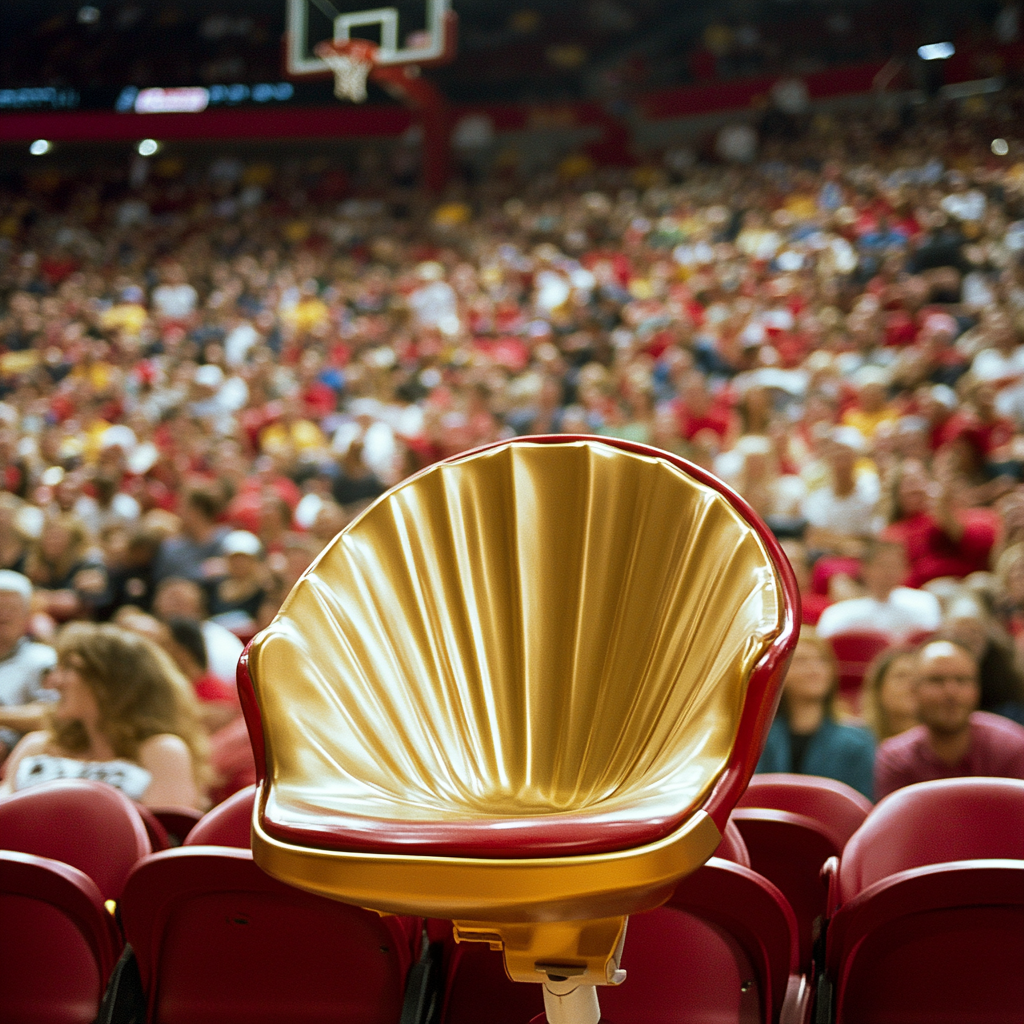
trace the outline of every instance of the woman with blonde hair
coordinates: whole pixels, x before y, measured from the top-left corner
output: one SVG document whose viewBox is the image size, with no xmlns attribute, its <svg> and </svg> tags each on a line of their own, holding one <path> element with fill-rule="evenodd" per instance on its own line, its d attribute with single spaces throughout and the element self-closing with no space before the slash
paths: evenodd
<svg viewBox="0 0 1024 1024">
<path fill-rule="evenodd" d="M 901 733 L 918 723 L 916 698 L 914 688 L 917 654 L 913 648 L 896 646 L 883 651 L 869 664 L 865 677 L 862 695 L 862 712 L 865 721 L 879 742 Z"/>
<path fill-rule="evenodd" d="M 874 739 L 869 731 L 861 727 L 841 724 L 836 720 L 835 701 L 838 684 L 838 665 L 830 645 L 816 634 L 812 627 L 803 626 L 785 681 L 779 710 L 772 725 L 756 772 L 789 772 L 827 777 L 846 783 L 869 798 L 873 798 Z"/>
<path fill-rule="evenodd" d="M 186 806 L 204 810 L 208 770 L 206 739 L 199 722 L 196 701 L 189 684 L 165 652 L 150 640 L 109 624 L 73 623 L 62 629 L 57 642 L 58 661 L 46 684 L 61 695 L 51 711 L 48 728 L 25 735 L 9 757 L 0 795 L 56 778 L 85 778 L 107 782 L 141 803 L 153 806 Z"/>
</svg>

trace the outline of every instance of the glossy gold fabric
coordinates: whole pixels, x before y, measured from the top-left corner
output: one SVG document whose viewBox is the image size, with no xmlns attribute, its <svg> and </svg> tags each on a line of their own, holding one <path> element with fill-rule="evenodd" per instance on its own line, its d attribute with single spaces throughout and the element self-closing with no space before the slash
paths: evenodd
<svg viewBox="0 0 1024 1024">
<path fill-rule="evenodd" d="M 335 813 L 388 820 L 462 821 L 547 816 L 617 821 L 679 815 L 698 804 L 725 766 L 736 732 L 749 671 L 782 627 L 782 595 L 771 562 L 756 534 L 721 495 L 665 462 L 589 441 L 560 445 L 518 443 L 437 467 L 399 487 L 339 535 L 297 585 L 273 622 L 252 645 L 250 664 L 267 744 L 266 818 L 302 828 Z"/>
</svg>

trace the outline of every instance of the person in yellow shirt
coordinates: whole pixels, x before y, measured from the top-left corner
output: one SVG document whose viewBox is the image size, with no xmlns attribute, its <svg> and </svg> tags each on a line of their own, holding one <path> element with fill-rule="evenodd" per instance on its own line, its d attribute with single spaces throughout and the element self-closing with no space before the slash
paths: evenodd
<svg viewBox="0 0 1024 1024">
<path fill-rule="evenodd" d="M 900 415 L 898 411 L 890 406 L 888 398 L 888 374 L 879 367 L 862 367 L 854 376 L 854 382 L 857 388 L 857 405 L 843 413 L 842 424 L 858 430 L 867 441 L 871 440 L 879 426 L 884 423 L 896 423 Z"/>
</svg>

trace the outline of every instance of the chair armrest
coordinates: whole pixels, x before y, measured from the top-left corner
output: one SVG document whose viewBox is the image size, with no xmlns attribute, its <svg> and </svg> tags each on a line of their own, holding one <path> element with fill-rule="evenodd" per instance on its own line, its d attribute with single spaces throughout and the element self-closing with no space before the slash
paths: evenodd
<svg viewBox="0 0 1024 1024">
<path fill-rule="evenodd" d="M 828 892 L 826 906 L 826 918 L 831 919 L 839 908 L 840 899 L 839 882 L 839 873 L 840 863 L 838 857 L 832 856 L 827 859 L 820 872 L 821 881 L 827 888 Z"/>
<path fill-rule="evenodd" d="M 812 988 L 804 974 L 794 974 L 790 976 L 779 1018 L 779 1024 L 809 1024 L 813 1007 Z"/>
</svg>

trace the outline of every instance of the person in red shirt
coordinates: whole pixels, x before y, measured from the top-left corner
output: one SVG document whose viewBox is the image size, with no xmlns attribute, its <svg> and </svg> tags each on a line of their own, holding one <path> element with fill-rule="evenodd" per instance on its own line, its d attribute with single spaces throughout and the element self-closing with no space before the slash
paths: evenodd
<svg viewBox="0 0 1024 1024">
<path fill-rule="evenodd" d="M 968 650 L 951 641 L 937 640 L 926 644 L 918 654 L 914 687 L 921 724 L 883 742 L 877 752 L 875 764 L 875 794 L 877 800 L 902 787 L 923 781 L 968 776 L 987 776 L 1024 779 L 1024 728 L 1001 716 L 978 711 L 981 693 L 977 660 Z"/>
<path fill-rule="evenodd" d="M 893 497 L 888 526 L 882 531 L 881 539 L 904 544 L 911 570 L 904 585 L 914 588 L 941 576 L 964 577 L 975 571 L 988 571 L 991 552 L 998 534 L 998 516 L 987 508 L 955 508 L 951 479 L 933 481 L 923 463 L 907 459 L 899 468 L 892 481 Z"/>
<path fill-rule="evenodd" d="M 679 423 L 679 433 L 686 440 L 691 442 L 700 431 L 709 430 L 716 434 L 726 447 L 730 447 L 738 434 L 739 424 L 737 416 L 730 408 L 715 400 L 708 387 L 704 375 L 698 371 L 692 371 L 685 376 L 681 384 L 679 397 L 674 405 Z"/>
</svg>

